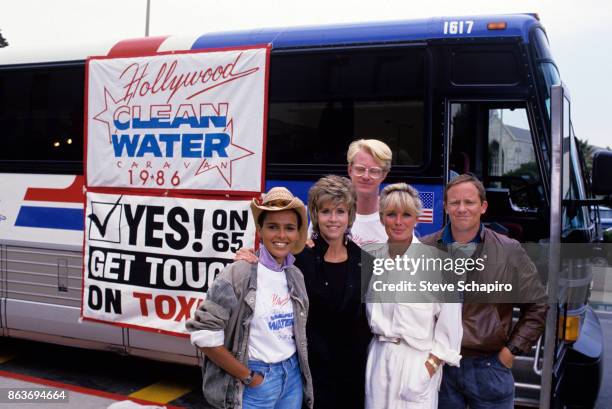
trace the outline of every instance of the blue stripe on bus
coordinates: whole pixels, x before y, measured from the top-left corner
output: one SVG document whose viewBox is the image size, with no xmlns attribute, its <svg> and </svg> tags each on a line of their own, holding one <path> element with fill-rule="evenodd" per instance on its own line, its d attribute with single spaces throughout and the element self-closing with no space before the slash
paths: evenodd
<svg viewBox="0 0 612 409">
<path fill-rule="evenodd" d="M 84 226 L 84 209 L 47 207 L 29 206 L 21 206 L 14 226 L 24 227 L 43 228 L 69 230 L 83 230 Z"/>
<path fill-rule="evenodd" d="M 524 42 L 529 42 L 530 27 L 539 22 L 533 16 L 525 14 L 512 14 L 508 15 L 441 17 L 427 19 L 365 23 L 355 23 L 309 27 L 272 28 L 203 34 L 195 41 L 191 48 L 196 49 L 254 45 L 271 43 L 274 49 L 302 47 L 337 46 L 351 44 L 393 43 L 411 41 L 421 41 L 429 39 L 460 38 L 522 37 Z M 491 22 L 505 22 L 508 26 L 503 30 L 489 30 L 487 24 Z M 455 34 L 445 33 L 445 23 L 461 24 L 461 29 L 455 27 Z"/>
</svg>

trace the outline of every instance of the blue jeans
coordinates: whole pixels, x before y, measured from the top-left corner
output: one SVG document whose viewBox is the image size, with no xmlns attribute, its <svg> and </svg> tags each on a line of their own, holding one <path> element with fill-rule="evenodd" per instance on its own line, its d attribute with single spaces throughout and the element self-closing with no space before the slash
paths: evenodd
<svg viewBox="0 0 612 409">
<path fill-rule="evenodd" d="M 297 354 L 296 354 L 284 361 L 278 363 L 270 364 L 258 361 L 249 360 L 248 366 L 252 370 L 264 374 L 264 380 L 260 385 L 253 387 L 245 386 L 243 396 L 243 409 L 300 409 L 302 405 L 303 393 L 302 377 Z"/>
<path fill-rule="evenodd" d="M 512 409 L 514 398 L 514 381 L 512 372 L 499 361 L 497 354 L 485 357 L 462 357 L 459 367 L 444 366 L 442 383 L 439 394 L 438 409 L 450 409 L 465 408 L 468 404 L 470 409 Z"/>
</svg>

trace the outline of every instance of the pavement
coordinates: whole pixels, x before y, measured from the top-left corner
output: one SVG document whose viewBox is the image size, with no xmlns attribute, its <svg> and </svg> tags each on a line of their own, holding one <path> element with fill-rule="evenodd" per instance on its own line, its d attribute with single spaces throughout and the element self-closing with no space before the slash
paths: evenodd
<svg viewBox="0 0 612 409">
<path fill-rule="evenodd" d="M 23 409 L 52 408 L 61 409 L 67 408 L 92 409 L 138 409 L 179 408 L 179 406 L 161 405 L 151 401 L 167 402 L 173 399 L 155 399 L 157 395 L 144 388 L 135 393 L 122 392 L 126 394 L 113 393 L 37 377 L 30 374 L 26 375 L 19 373 L 0 370 L 0 409 Z M 602 386 L 595 409 L 605 409 L 612 408 L 612 388 L 606 387 L 612 384 L 612 341 L 612 313 L 609 309 L 600 307 L 596 312 L 601 323 L 604 334 L 604 356 L 605 362 Z M 15 400 L 8 401 L 8 391 L 42 390 L 63 391 L 67 394 L 67 401 L 56 402 L 46 401 L 24 403 L 19 403 Z M 192 406 L 188 400 L 180 404 Z M 155 384 L 155 388 L 160 390 L 160 385 Z M 161 392 L 168 392 L 167 387 Z M 87 374 L 85 378 L 92 379 Z M 149 401 L 141 398 L 147 397 Z M 609 303 L 606 307 L 612 307 Z M 176 393 L 172 389 L 170 393 Z"/>
<path fill-rule="evenodd" d="M 142 401 L 128 400 L 125 396 L 107 393 L 91 389 L 52 382 L 46 380 L 33 378 L 30 381 L 22 379 L 14 374 L 0 373 L 0 408 L 21 409 L 52 408 L 63 409 L 67 408 L 92 409 L 146 409 L 177 408 L 172 406 L 159 406 L 150 404 Z M 25 392 L 29 390 L 42 390 L 57 391 L 60 397 L 62 393 L 68 398 L 64 400 L 40 400 L 40 404 L 34 400 L 32 400 L 22 403 L 14 399 L 9 399 L 9 391 L 13 397 L 15 392 Z"/>
<path fill-rule="evenodd" d="M 106 408 L 117 402 L 135 403 L 146 406 L 171 408 L 176 407 L 196 407 L 201 400 L 200 368 L 154 361 L 133 357 L 128 357 L 103 351 L 89 350 L 35 342 L 26 340 L 0 337 L 0 409 L 18 407 L 39 408 L 43 407 L 60 408 L 68 407 L 81 408 Z M 44 405 L 35 400 L 31 402 L 8 400 L 8 393 L 14 394 L 15 388 L 32 388 L 48 391 L 67 391 L 69 398 L 68 402 L 59 402 L 43 401 Z M 122 407 L 113 406 L 112 409 L 121 409 Z"/>
</svg>

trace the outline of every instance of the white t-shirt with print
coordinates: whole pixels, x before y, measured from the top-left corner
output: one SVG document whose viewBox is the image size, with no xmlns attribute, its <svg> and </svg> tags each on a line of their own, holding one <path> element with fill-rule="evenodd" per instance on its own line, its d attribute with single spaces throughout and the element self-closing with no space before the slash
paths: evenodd
<svg viewBox="0 0 612 409">
<path fill-rule="evenodd" d="M 248 345 L 249 359 L 270 363 L 276 363 L 290 358 L 296 351 L 295 341 L 293 336 L 294 314 L 293 307 L 290 297 L 285 273 L 271 270 L 259 263 L 257 273 L 257 287 L 255 308 L 250 327 L 250 333 Z"/>
<path fill-rule="evenodd" d="M 388 238 L 384 227 L 381 223 L 379 213 L 375 212 L 368 215 L 356 214 L 356 218 L 351 229 L 352 240 L 361 247 L 367 244 L 376 243 L 386 243 Z"/>
</svg>

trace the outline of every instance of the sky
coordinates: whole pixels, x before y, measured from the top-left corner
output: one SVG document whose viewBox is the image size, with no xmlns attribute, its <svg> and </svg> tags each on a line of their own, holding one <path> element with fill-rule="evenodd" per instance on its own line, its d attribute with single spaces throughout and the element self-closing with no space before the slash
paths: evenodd
<svg viewBox="0 0 612 409">
<path fill-rule="evenodd" d="M 606 97 L 612 94 L 612 4 L 607 0 L 378 0 L 374 1 L 348 0 L 150 0 L 150 35 L 197 35 L 209 32 L 259 28 L 393 20 L 434 17 L 525 12 L 537 12 L 547 32 L 553 54 L 564 82 L 569 88 L 572 100 L 572 118 L 576 135 L 595 146 L 612 147 L 612 133 L 607 121 L 609 117 Z M 146 0 L 2 0 L 0 11 L 0 30 L 12 48 L 25 47 L 32 44 L 57 48 L 145 36 Z"/>
</svg>

